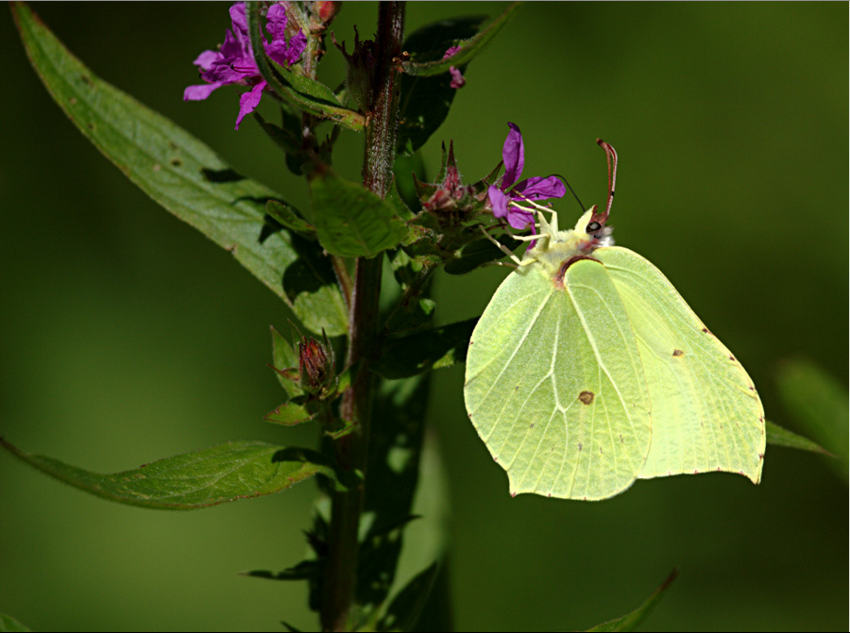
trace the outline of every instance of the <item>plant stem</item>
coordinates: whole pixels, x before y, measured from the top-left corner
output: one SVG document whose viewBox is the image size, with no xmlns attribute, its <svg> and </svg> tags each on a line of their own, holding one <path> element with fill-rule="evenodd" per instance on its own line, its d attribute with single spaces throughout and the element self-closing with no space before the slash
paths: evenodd
<svg viewBox="0 0 850 633">
<path fill-rule="evenodd" d="M 328 558 L 325 571 L 321 617 L 322 629 L 326 631 L 347 631 L 355 625 L 351 617 L 355 599 L 359 525 L 366 484 L 368 446 L 374 381 L 367 364 L 379 343 L 379 304 L 382 266 L 383 257 L 357 258 L 355 265 L 355 275 L 349 317 L 349 345 L 346 365 L 350 367 L 362 361 L 363 365 L 343 399 L 341 412 L 343 419 L 358 426 L 359 430 L 334 442 L 335 458 L 340 468 L 360 473 L 360 485 L 347 491 L 333 493 L 328 548 Z M 381 2 L 376 42 L 377 60 L 373 75 L 370 107 L 371 119 L 366 129 L 366 136 L 363 175 L 364 186 L 384 198 L 392 180 L 398 117 L 398 86 L 400 82 L 393 60 L 401 53 L 405 8 L 403 2 Z"/>
</svg>

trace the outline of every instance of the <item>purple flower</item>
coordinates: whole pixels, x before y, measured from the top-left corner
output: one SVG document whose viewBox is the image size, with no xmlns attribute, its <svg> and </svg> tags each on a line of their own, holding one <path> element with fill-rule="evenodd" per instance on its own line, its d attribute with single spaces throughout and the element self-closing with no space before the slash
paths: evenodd
<svg viewBox="0 0 850 633">
<path fill-rule="evenodd" d="M 450 83 L 450 87 L 454 89 L 458 89 L 464 86 L 466 82 L 460 70 L 453 66 L 451 66 L 449 70 L 452 77 L 452 79 Z"/>
<path fill-rule="evenodd" d="M 235 84 L 251 86 L 251 90 L 240 97 L 240 108 L 235 127 L 237 131 L 243 118 L 257 107 L 267 83 L 262 77 L 252 55 L 244 3 L 239 2 L 230 7 L 232 30 L 227 30 L 225 40 L 219 51 L 206 50 L 193 62 L 201 71 L 201 77 L 208 84 L 188 86 L 184 92 L 184 100 L 204 100 L 216 89 L 224 85 Z M 277 2 L 269 8 L 266 16 L 268 23 L 266 28 L 272 37 L 270 44 L 262 37 L 265 51 L 269 58 L 281 65 L 288 66 L 296 62 L 306 47 L 306 37 L 301 30 L 287 42 L 285 38 L 287 19 L 284 6 Z"/>
<path fill-rule="evenodd" d="M 523 230 L 530 225 L 534 230 L 534 214 L 529 208 L 520 206 L 519 202 L 563 197 L 567 191 L 564 184 L 555 176 L 528 178 L 514 185 L 521 173 L 524 165 L 524 149 L 521 132 L 518 126 L 509 122 L 510 131 L 503 146 L 502 154 L 505 171 L 501 185 L 489 186 L 488 193 L 494 216 L 498 218 L 506 218 L 512 228 Z"/>
<path fill-rule="evenodd" d="M 460 70 L 454 66 L 451 66 L 449 70 L 451 77 L 450 87 L 454 89 L 458 89 L 464 86 L 466 82 Z M 442 59 L 446 59 L 451 57 L 458 53 L 461 49 L 460 45 L 448 48 Z"/>
</svg>

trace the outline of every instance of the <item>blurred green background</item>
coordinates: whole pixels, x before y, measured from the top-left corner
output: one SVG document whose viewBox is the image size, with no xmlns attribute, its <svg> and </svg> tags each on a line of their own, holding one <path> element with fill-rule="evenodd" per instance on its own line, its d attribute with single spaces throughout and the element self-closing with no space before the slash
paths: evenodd
<svg viewBox="0 0 850 633">
<path fill-rule="evenodd" d="M 527 175 L 566 174 L 586 205 L 604 201 L 607 172 L 597 136 L 611 142 L 621 155 L 617 199 L 611 218 L 617 240 L 653 261 L 747 368 L 759 389 L 769 418 L 793 429 L 796 423 L 781 406 L 774 376 L 783 359 L 800 355 L 815 360 L 845 385 L 848 377 L 848 7 L 847 3 L 713 4 L 530 3 L 468 71 L 448 121 L 423 150 L 431 173 L 438 167 L 440 141 L 453 139 L 462 175 L 476 181 L 498 163 L 509 120 L 523 128 Z M 269 363 L 269 324 L 286 329 L 288 315 L 281 302 L 212 243 L 156 206 L 105 160 L 69 123 L 31 71 L 8 14 L 1 19 L 0 232 L 0 434 L 23 448 L 101 472 L 123 470 L 159 458 L 238 438 L 311 444 L 314 429 L 280 431 L 260 419 L 283 399 Z M 769 447 L 761 486 L 728 474 L 645 481 L 607 502 L 583 503 L 508 496 L 507 477 L 492 461 L 466 417 L 461 396 L 463 368 L 436 372 L 429 418 L 443 445 L 453 515 L 451 576 L 457 630 L 559 630 L 584 628 L 635 608 L 677 564 L 682 573 L 645 628 L 660 630 L 821 630 L 846 628 L 848 585 L 848 495 L 846 486 L 814 455 Z M 3 454 L 0 458 L 0 608 L 37 630 L 279 630 L 281 618 L 304 630 L 315 626 L 303 586 L 236 576 L 243 569 L 281 569 L 300 560 L 315 487 L 311 482 L 279 495 L 197 512 L 175 513 L 127 508 L 69 489 Z M 280 190 L 294 204 L 308 206 L 304 185 L 284 168 L 281 155 L 250 118 L 234 133 L 238 96 L 226 88 L 201 103 L 183 103 L 182 88 L 198 81 L 192 59 L 221 41 L 229 24 L 225 4 L 97 4 L 38 4 L 40 16 L 93 71 L 205 140 L 238 170 Z M 507 270 L 492 267 L 462 278 L 439 276 L 434 287 L 441 324 L 479 315 Z M 501 12 L 500 3 L 410 3 L 407 32 L 442 17 Z M 352 47 L 354 26 L 371 36 L 377 12 L 373 3 L 347 3 L 332 29 Z M 356 179 L 362 152 L 362 137 L 344 131 L 335 159 L 341 172 Z M 338 53 L 331 51 L 323 70 L 329 84 L 343 77 Z M 578 206 L 566 199 L 558 205 L 570 225 Z"/>
</svg>

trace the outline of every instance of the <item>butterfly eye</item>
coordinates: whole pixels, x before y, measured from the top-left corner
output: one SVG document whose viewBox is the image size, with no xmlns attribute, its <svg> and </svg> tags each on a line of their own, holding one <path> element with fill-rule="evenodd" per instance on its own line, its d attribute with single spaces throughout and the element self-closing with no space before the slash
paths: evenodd
<svg viewBox="0 0 850 633">
<path fill-rule="evenodd" d="M 591 234 L 595 233 L 602 229 L 602 225 L 597 221 L 593 221 L 588 224 L 586 228 L 586 233 Z"/>
</svg>

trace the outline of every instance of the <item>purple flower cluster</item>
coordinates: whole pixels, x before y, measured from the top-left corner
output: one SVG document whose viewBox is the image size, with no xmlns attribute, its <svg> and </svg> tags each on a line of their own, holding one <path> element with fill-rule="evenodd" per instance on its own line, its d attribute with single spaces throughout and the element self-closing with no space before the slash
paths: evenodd
<svg viewBox="0 0 850 633">
<path fill-rule="evenodd" d="M 239 113 L 235 127 L 237 131 L 243 118 L 257 107 L 267 83 L 262 77 L 254 60 L 251 48 L 244 3 L 240 2 L 230 8 L 232 30 L 227 30 L 224 43 L 218 51 L 208 50 L 203 52 L 193 63 L 199 67 L 202 78 L 207 84 L 188 86 L 184 92 L 184 100 L 204 100 L 215 90 L 223 85 L 235 84 L 252 86 L 251 90 L 241 96 Z M 285 33 L 288 20 L 283 3 L 276 3 L 269 8 L 266 15 L 268 21 L 267 29 L 272 38 L 270 43 L 262 36 L 266 56 L 282 66 L 289 66 L 297 61 L 306 47 L 307 39 L 300 29 L 287 43 Z"/>
<path fill-rule="evenodd" d="M 451 66 L 449 71 L 452 78 L 449 86 L 454 89 L 458 89 L 464 86 L 466 82 L 460 70 L 453 66 Z M 447 59 L 458 53 L 462 48 L 458 46 L 448 48 L 442 59 Z"/>
<path fill-rule="evenodd" d="M 494 216 L 498 218 L 506 218 L 512 228 L 522 230 L 529 226 L 534 230 L 534 215 L 528 208 L 520 206 L 520 202 L 563 197 L 566 192 L 566 188 L 559 178 L 555 176 L 528 178 L 514 185 L 521 173 L 524 165 L 524 146 L 519 126 L 509 122 L 510 131 L 503 146 L 502 154 L 505 171 L 501 184 L 489 186 L 488 193 Z"/>
</svg>

